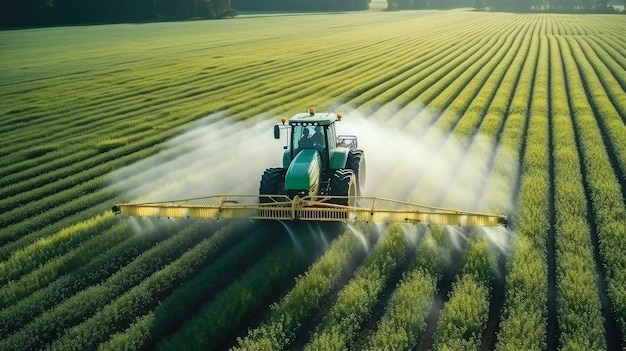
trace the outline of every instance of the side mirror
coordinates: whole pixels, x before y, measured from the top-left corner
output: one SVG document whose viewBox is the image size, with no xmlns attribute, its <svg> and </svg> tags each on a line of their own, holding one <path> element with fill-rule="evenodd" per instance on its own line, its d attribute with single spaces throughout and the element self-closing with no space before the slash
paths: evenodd
<svg viewBox="0 0 626 351">
<path fill-rule="evenodd" d="M 280 129 L 279 125 L 274 125 L 274 138 L 276 139 L 280 139 Z"/>
</svg>

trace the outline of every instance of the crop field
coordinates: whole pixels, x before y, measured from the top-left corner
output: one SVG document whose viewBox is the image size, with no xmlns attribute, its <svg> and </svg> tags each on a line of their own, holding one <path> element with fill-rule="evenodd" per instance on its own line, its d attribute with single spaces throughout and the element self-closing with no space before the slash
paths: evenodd
<svg viewBox="0 0 626 351">
<path fill-rule="evenodd" d="M 248 16 L 231 20 L 47 28 L 0 32 L 0 350 L 468 350 L 616 350 L 626 348 L 626 16 L 483 13 L 467 11 L 423 11 Z M 190 198 L 223 193 L 256 194 L 263 168 L 280 165 L 283 142 L 272 139 L 272 127 L 280 117 L 308 109 L 343 112 L 340 132 L 356 134 L 366 155 L 368 178 L 364 194 L 417 203 L 508 215 L 509 228 L 474 228 L 397 224 L 346 223 L 328 224 L 222 220 L 210 221 L 132 218 L 112 215 L 110 207 L 121 202 Z"/>
</svg>

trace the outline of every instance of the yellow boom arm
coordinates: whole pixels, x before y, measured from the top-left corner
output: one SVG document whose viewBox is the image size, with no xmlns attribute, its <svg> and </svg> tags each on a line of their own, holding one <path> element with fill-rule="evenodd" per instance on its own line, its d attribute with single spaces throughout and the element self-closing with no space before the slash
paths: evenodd
<svg viewBox="0 0 626 351">
<path fill-rule="evenodd" d="M 506 216 L 445 209 L 373 197 L 321 196 L 291 199 L 283 195 L 219 195 L 207 197 L 163 202 L 115 205 L 112 210 L 115 214 L 142 217 L 226 219 L 238 218 L 276 220 L 329 221 L 397 222 L 402 223 L 417 223 L 466 226 L 495 226 L 508 224 Z M 349 206 L 333 204 L 337 200 L 348 201 Z M 260 197 L 269 202 L 258 203 Z"/>
</svg>

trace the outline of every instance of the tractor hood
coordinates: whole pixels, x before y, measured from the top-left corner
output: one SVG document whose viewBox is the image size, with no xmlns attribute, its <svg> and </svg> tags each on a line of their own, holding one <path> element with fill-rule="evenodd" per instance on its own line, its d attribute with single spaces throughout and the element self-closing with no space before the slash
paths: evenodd
<svg viewBox="0 0 626 351">
<path fill-rule="evenodd" d="M 320 155 L 316 149 L 305 149 L 296 155 L 287 170 L 285 178 L 285 189 L 288 194 L 293 195 L 311 195 L 317 193 L 319 188 L 321 165 L 322 167 Z"/>
</svg>

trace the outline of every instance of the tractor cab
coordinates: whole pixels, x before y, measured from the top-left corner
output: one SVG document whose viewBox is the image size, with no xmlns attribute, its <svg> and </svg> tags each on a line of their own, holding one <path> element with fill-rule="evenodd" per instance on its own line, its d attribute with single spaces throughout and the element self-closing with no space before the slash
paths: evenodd
<svg viewBox="0 0 626 351">
<path fill-rule="evenodd" d="M 329 168 L 336 145 L 336 135 L 334 122 L 339 120 L 336 114 L 332 113 L 328 113 L 316 114 L 314 109 L 310 109 L 309 113 L 303 113 L 292 116 L 289 121 L 289 126 L 291 130 L 289 146 L 286 153 L 290 160 L 297 156 L 302 150 L 309 149 L 317 150 L 322 161 L 323 168 Z"/>
<path fill-rule="evenodd" d="M 350 147 L 351 145 L 343 144 L 344 139 L 352 136 L 344 136 L 340 139 L 338 139 L 335 128 L 335 122 L 341 121 L 342 115 L 338 113 L 316 113 L 314 108 L 310 108 L 308 113 L 301 113 L 293 115 L 288 121 L 284 116 L 281 120 L 283 125 L 275 125 L 274 130 L 274 135 L 276 139 L 280 139 L 280 129 L 288 129 L 289 133 L 288 143 L 285 147 L 285 152 L 283 158 L 283 164 L 286 169 L 291 161 L 302 151 L 306 149 L 317 150 L 322 161 L 323 168 L 331 168 L 335 152 L 338 147 Z"/>
</svg>

